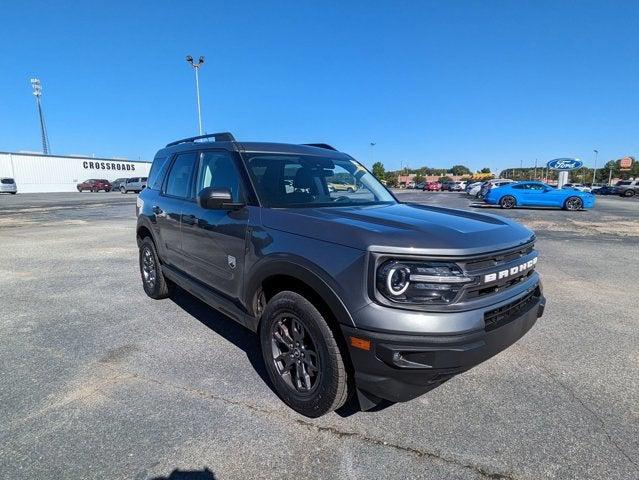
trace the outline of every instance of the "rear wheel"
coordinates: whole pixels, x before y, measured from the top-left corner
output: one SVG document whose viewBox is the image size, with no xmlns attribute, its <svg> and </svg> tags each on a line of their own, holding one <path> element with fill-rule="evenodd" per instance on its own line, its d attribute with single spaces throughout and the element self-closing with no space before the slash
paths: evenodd
<svg viewBox="0 0 639 480">
<path fill-rule="evenodd" d="M 302 296 L 294 292 L 285 291 L 277 294 L 268 302 L 261 318 L 259 333 L 262 352 L 267 371 L 275 390 L 281 399 L 292 408 L 303 415 L 315 418 L 337 409 L 346 402 L 349 392 L 349 381 L 344 360 L 332 331 L 321 314 L 312 303 Z"/>
<path fill-rule="evenodd" d="M 565 205 L 565 209 L 570 211 L 574 211 L 581 210 L 583 207 L 583 202 L 581 198 L 577 197 L 570 197 L 566 200 Z"/>
<path fill-rule="evenodd" d="M 78 192 L 81 193 L 83 192 L 81 191 L 83 191 L 81 187 L 77 187 Z"/>
<path fill-rule="evenodd" d="M 516 199 L 512 196 L 509 195 L 502 197 L 499 202 L 501 207 L 505 209 L 510 209 L 515 207 L 516 205 Z"/>
<path fill-rule="evenodd" d="M 126 191 L 124 187 L 120 187 L 120 191 L 123 195 L 124 193 L 125 195 Z"/>
<path fill-rule="evenodd" d="M 156 299 L 161 299 L 166 298 L 170 295 L 172 284 L 164 277 L 154 243 L 150 237 L 145 237 L 140 244 L 139 253 L 139 258 L 140 270 L 144 289 L 146 294 L 150 297 Z"/>
<path fill-rule="evenodd" d="M 624 193 L 624 196 L 629 197 L 631 197 L 635 195 L 635 191 L 630 189 Z"/>
</svg>

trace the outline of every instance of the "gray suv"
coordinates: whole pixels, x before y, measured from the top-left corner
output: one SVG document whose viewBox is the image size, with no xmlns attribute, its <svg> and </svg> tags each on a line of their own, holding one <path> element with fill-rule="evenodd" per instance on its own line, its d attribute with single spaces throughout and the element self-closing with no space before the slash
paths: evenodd
<svg viewBox="0 0 639 480">
<path fill-rule="evenodd" d="M 169 297 L 175 285 L 195 296 L 257 334 L 271 384 L 282 400 L 301 414 L 315 418 L 342 406 L 353 393 L 364 411 L 386 401 L 409 401 L 491 357 L 520 339 L 543 313 L 545 304 L 540 278 L 535 269 L 538 257 L 533 232 L 516 222 L 498 216 L 400 202 L 355 159 L 324 144 L 295 145 L 271 143 L 237 142 L 229 132 L 175 141 L 156 154 L 146 188 L 138 198 L 137 240 L 143 289 L 154 300 Z M 337 181 L 358 186 L 356 191 L 330 189 Z"/>
</svg>

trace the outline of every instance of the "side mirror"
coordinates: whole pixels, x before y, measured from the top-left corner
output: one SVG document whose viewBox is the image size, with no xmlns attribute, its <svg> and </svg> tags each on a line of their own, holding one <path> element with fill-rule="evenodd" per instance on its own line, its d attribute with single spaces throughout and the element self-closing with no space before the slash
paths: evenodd
<svg viewBox="0 0 639 480">
<path fill-rule="evenodd" d="M 234 209 L 239 208 L 244 205 L 242 204 L 233 203 L 230 189 L 226 188 L 221 188 L 207 187 L 198 192 L 197 199 L 198 204 L 201 208 L 210 209 Z"/>
</svg>

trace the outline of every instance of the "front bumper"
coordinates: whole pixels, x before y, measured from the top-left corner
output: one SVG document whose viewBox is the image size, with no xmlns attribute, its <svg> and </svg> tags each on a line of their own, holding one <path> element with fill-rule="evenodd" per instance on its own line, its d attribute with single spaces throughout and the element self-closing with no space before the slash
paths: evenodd
<svg viewBox="0 0 639 480">
<path fill-rule="evenodd" d="M 508 304 L 484 313 L 484 329 L 450 335 L 413 335 L 384 333 L 341 326 L 348 344 L 355 373 L 355 380 L 363 410 L 374 406 L 382 399 L 394 402 L 401 402 L 413 399 L 436 387 L 454 376 L 467 370 L 490 358 L 519 340 L 544 313 L 545 299 L 540 288 Z M 368 350 L 353 347 L 351 337 L 370 341 Z"/>
</svg>

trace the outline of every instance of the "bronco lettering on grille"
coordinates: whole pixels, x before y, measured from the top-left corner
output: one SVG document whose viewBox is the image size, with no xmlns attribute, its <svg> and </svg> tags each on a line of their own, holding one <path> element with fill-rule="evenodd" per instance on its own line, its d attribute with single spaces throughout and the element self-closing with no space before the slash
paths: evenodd
<svg viewBox="0 0 639 480">
<path fill-rule="evenodd" d="M 496 272 L 484 275 L 483 279 L 483 283 L 488 283 L 506 278 L 513 277 L 522 274 L 526 271 L 532 268 L 536 265 L 538 258 L 534 256 L 534 258 L 524 263 Z"/>
</svg>

